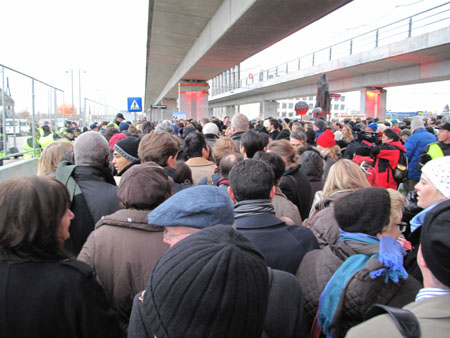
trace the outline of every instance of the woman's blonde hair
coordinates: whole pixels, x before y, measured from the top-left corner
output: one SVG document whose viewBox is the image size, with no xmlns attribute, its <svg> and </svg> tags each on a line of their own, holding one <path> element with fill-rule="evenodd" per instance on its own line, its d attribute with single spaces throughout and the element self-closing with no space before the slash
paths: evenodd
<svg viewBox="0 0 450 338">
<path fill-rule="evenodd" d="M 298 162 L 299 157 L 297 153 L 294 148 L 289 141 L 282 139 L 284 140 L 277 140 L 269 143 L 267 148 L 268 150 L 269 151 L 277 154 L 291 164 L 297 164 Z"/>
<path fill-rule="evenodd" d="M 219 166 L 221 159 L 226 155 L 230 153 L 236 152 L 240 152 L 239 151 L 235 142 L 231 137 L 219 137 L 216 141 L 212 148 L 212 152 L 214 160 L 214 161 L 218 167 Z"/>
<path fill-rule="evenodd" d="M 38 176 L 47 176 L 56 173 L 57 168 L 64 154 L 73 149 L 73 145 L 71 142 L 63 140 L 59 140 L 50 144 L 46 147 L 42 153 L 38 164 L 37 173 Z"/>
<path fill-rule="evenodd" d="M 336 192 L 341 191 L 353 191 L 359 188 L 369 187 L 371 186 L 367 179 L 365 174 L 362 170 L 357 164 L 350 160 L 346 159 L 341 159 L 332 165 L 330 169 L 326 180 L 323 189 L 323 194 L 325 198 Z"/>
<path fill-rule="evenodd" d="M 382 231 L 388 231 L 395 226 L 397 226 L 402 217 L 405 204 L 405 200 L 403 195 L 399 192 L 395 190 L 391 189 L 387 189 L 388 193 L 389 193 L 391 205 L 390 212 L 390 216 L 388 225 L 385 226 Z"/>
<path fill-rule="evenodd" d="M 344 127 L 342 129 L 342 139 L 349 141 L 347 142 L 352 142 L 354 138 L 353 135 L 351 127 L 348 125 L 344 125 Z"/>
<path fill-rule="evenodd" d="M 334 145 L 334 146 L 329 148 L 325 148 L 318 146 L 318 150 L 319 149 L 321 154 L 324 158 L 328 157 L 332 159 L 335 162 L 339 160 L 341 156 L 341 149 L 338 145 Z"/>
</svg>

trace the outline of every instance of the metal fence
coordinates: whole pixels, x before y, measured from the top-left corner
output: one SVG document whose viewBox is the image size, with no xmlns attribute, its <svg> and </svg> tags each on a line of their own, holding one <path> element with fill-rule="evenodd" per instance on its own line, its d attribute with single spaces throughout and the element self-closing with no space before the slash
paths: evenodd
<svg viewBox="0 0 450 338">
<path fill-rule="evenodd" d="M 255 85 L 260 86 L 263 82 L 308 68 L 332 61 L 341 58 L 407 39 L 408 38 L 450 26 L 450 1 L 414 15 L 370 31 L 330 46 L 299 57 L 292 60 L 264 70 L 246 77 L 234 82 L 230 81 L 224 85 L 218 81 L 219 85 L 214 86 L 214 80 L 211 90 L 211 97 L 228 93 L 239 88 L 246 89 L 252 89 Z"/>
<path fill-rule="evenodd" d="M 28 75 L 3 65 L 0 65 L 1 78 L 0 89 L 0 162 L 6 159 L 15 158 L 23 155 L 25 143 L 29 137 L 34 150 L 38 147 L 37 141 L 33 136 L 32 131 L 45 121 L 48 121 L 52 129 L 56 131 L 59 121 L 64 121 L 64 112 L 58 112 L 58 107 L 63 107 L 64 99 L 64 91 Z M 32 156 L 35 157 L 35 151 L 30 151 Z"/>
</svg>

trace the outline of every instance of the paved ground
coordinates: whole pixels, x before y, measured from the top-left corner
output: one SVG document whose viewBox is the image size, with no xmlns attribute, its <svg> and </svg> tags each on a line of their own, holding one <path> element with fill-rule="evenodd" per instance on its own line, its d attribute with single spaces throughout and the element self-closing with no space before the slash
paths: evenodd
<svg viewBox="0 0 450 338">
<path fill-rule="evenodd" d="M 19 152 L 23 152 L 24 148 L 24 144 L 28 136 L 24 136 L 16 137 L 14 141 L 14 137 L 10 136 L 8 138 L 7 145 L 7 149 L 9 149 L 14 146 L 18 148 Z M 23 157 L 18 157 L 17 159 L 13 158 L 7 159 L 9 160 L 4 160 L 4 164 L 5 166 L 11 163 L 19 161 L 23 159 Z"/>
</svg>

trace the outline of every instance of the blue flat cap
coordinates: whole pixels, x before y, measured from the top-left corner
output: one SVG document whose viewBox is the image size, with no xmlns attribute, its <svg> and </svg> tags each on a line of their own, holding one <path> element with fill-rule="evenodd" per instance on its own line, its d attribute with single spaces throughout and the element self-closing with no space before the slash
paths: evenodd
<svg viewBox="0 0 450 338">
<path fill-rule="evenodd" d="M 153 225 L 166 227 L 175 226 L 183 226 L 201 229 L 221 224 L 231 226 L 234 222 L 234 214 L 232 202 L 225 190 L 215 186 L 201 185 L 182 190 L 168 199 L 148 214 L 148 223 Z"/>
</svg>

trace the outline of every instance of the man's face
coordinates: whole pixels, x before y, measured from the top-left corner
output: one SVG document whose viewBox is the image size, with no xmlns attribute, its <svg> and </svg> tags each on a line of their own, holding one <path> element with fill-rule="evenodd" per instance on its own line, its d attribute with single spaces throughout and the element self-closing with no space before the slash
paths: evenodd
<svg viewBox="0 0 450 338">
<path fill-rule="evenodd" d="M 225 126 L 226 124 L 228 127 L 231 123 L 231 121 L 229 117 L 226 117 L 223 122 Z"/>
<path fill-rule="evenodd" d="M 118 173 L 119 173 L 127 166 L 132 162 L 129 161 L 119 153 L 116 151 L 114 151 L 112 163 L 114 166 L 117 172 Z"/>
<path fill-rule="evenodd" d="M 445 143 L 450 144 L 450 131 L 449 131 L 445 129 L 439 129 L 438 134 L 438 140 Z"/>
<path fill-rule="evenodd" d="M 338 124 L 334 122 L 333 123 L 333 129 L 336 131 L 340 130 L 340 128 Z"/>
<path fill-rule="evenodd" d="M 299 140 L 291 137 L 290 140 L 291 145 L 296 149 L 299 147 L 304 145 L 304 141 L 303 140 Z"/>
<path fill-rule="evenodd" d="M 182 226 L 176 226 L 172 227 L 164 227 L 163 240 L 163 242 L 167 244 L 171 247 L 173 246 L 180 241 L 192 234 L 200 230 L 195 228 Z"/>
<path fill-rule="evenodd" d="M 71 140 L 73 140 L 75 135 L 72 133 L 66 133 L 66 137 Z"/>
</svg>

